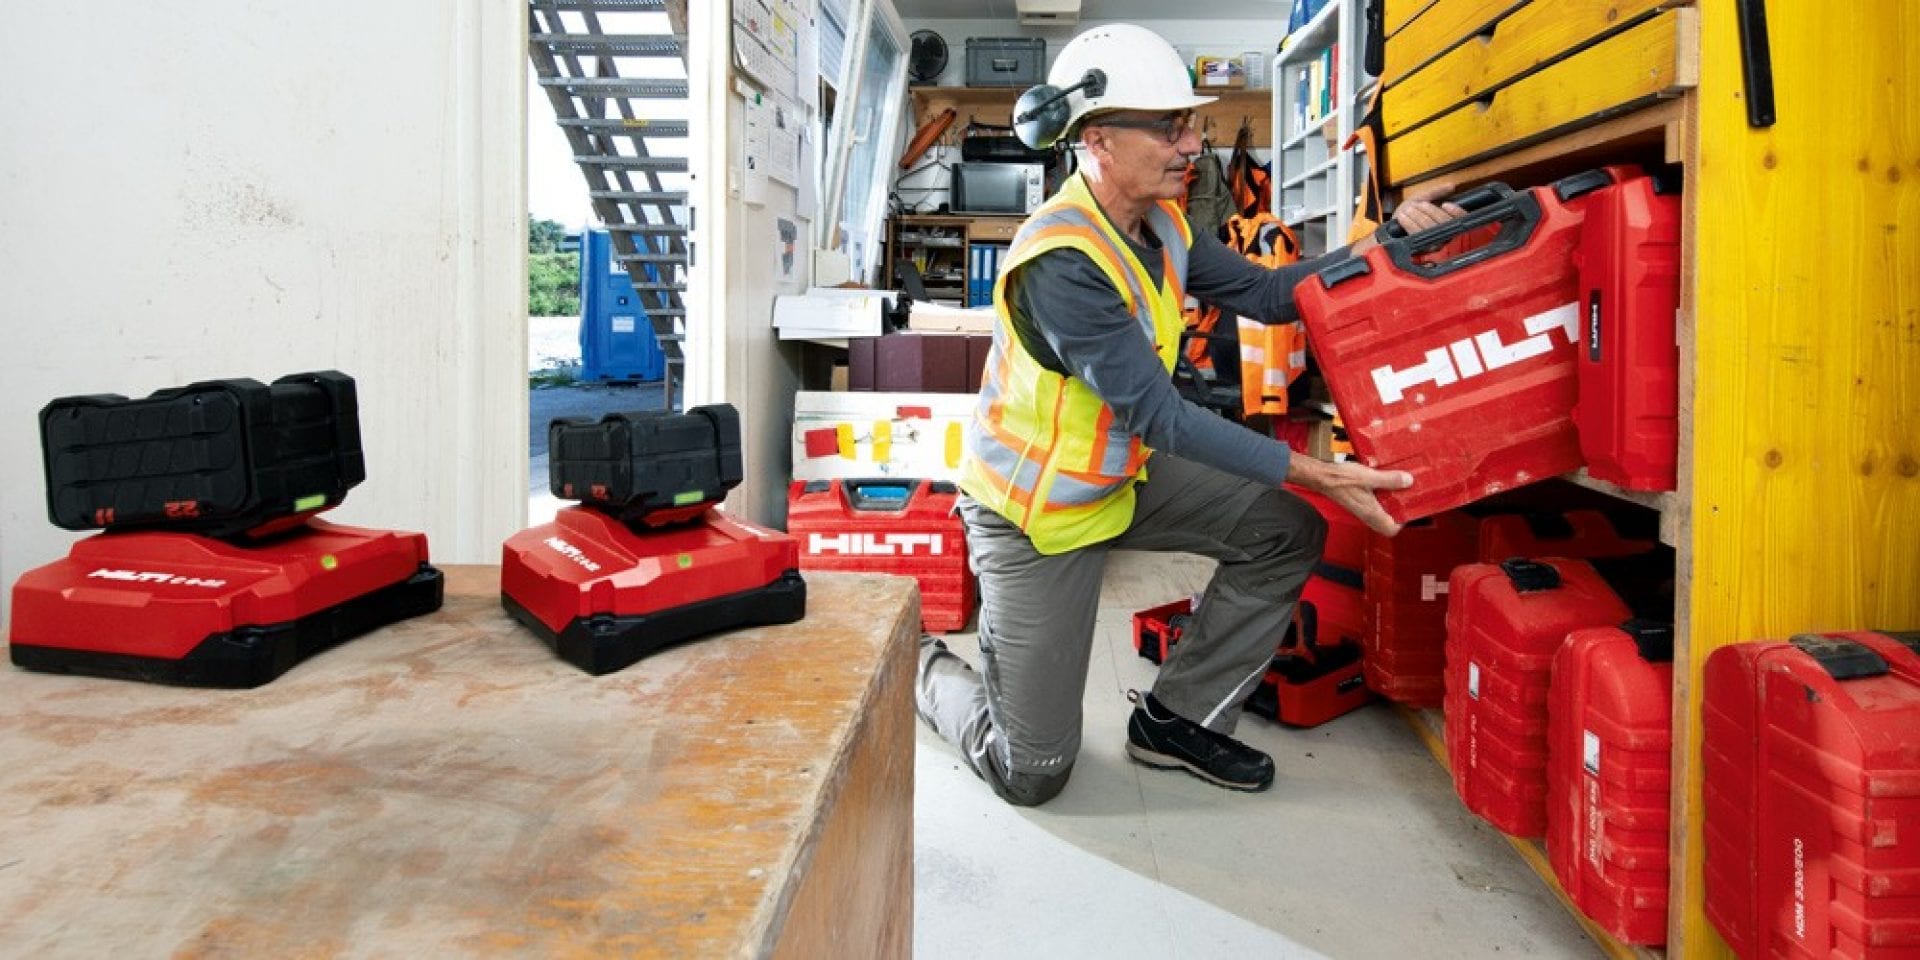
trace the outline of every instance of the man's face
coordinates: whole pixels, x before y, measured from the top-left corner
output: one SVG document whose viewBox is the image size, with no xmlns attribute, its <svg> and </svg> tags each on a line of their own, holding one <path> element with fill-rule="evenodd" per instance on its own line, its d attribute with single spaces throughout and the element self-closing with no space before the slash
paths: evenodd
<svg viewBox="0 0 1920 960">
<path fill-rule="evenodd" d="M 1100 160 L 1102 174 L 1131 197 L 1174 200 L 1183 195 L 1190 158 L 1200 152 L 1201 144 L 1191 111 L 1161 112 L 1118 111 L 1093 117 L 1081 138 Z"/>
</svg>

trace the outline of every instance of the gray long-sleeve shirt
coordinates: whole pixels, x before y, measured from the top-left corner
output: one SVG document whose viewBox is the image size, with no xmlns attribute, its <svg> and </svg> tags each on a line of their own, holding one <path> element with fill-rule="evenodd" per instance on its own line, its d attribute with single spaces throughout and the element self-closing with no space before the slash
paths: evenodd
<svg viewBox="0 0 1920 960">
<path fill-rule="evenodd" d="M 1072 249 L 1057 249 L 1042 254 L 1021 267 L 1008 279 L 1013 331 L 1032 357 L 1049 370 L 1079 378 L 1114 410 L 1117 422 L 1152 448 L 1268 485 L 1277 485 L 1286 477 L 1291 451 L 1285 444 L 1207 411 L 1179 395 L 1162 362 L 1118 293 L 1088 255 Z M 1187 289 L 1195 298 L 1268 323 L 1296 320 L 1293 287 L 1314 271 L 1345 255 L 1344 250 L 1277 269 L 1259 267 L 1210 236 L 1197 232 L 1190 248 Z M 1149 234 L 1147 247 L 1125 238 L 1157 285 L 1163 279 L 1159 239 Z"/>
</svg>

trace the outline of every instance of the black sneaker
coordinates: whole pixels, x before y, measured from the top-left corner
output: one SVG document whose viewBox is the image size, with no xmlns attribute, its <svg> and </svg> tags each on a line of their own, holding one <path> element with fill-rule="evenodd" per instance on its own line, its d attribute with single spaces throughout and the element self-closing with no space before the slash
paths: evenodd
<svg viewBox="0 0 1920 960">
<path fill-rule="evenodd" d="M 1211 731 L 1171 712 L 1151 694 L 1130 691 L 1130 698 L 1138 704 L 1129 721 L 1127 753 L 1135 762 L 1161 769 L 1183 769 L 1201 779 L 1225 788 L 1250 792 L 1263 791 L 1272 785 L 1275 769 L 1269 756 L 1226 735 Z"/>
</svg>

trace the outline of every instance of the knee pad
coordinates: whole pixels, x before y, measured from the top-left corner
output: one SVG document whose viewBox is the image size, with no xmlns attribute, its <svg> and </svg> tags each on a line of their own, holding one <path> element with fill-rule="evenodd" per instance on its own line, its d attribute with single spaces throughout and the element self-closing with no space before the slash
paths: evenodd
<svg viewBox="0 0 1920 960">
<path fill-rule="evenodd" d="M 1049 774 L 1011 773 L 1006 776 L 1006 783 L 995 790 L 1003 800 L 1015 806 L 1032 807 L 1040 805 L 1056 797 L 1064 788 L 1070 777 L 1072 766 L 1068 765 L 1065 769 Z"/>
</svg>

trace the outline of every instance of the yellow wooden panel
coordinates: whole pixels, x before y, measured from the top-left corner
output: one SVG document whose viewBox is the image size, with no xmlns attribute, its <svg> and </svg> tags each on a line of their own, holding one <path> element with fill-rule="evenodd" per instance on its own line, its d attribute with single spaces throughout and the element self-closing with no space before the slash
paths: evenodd
<svg viewBox="0 0 1920 960">
<path fill-rule="evenodd" d="M 1693 9 L 1679 9 L 1668 12 L 1499 91 L 1489 99 L 1466 104 L 1433 121 L 1389 141 L 1387 160 L 1389 174 L 1398 182 L 1509 150 L 1681 91 L 1692 84 Z"/>
<path fill-rule="evenodd" d="M 1425 64 L 1445 52 L 1455 44 L 1496 21 L 1528 6 L 1531 0 L 1437 0 L 1434 4 L 1402 30 L 1390 36 L 1386 43 L 1384 83 L 1389 87 L 1408 78 Z M 1537 5 L 1557 10 L 1566 0 L 1549 0 Z"/>
<path fill-rule="evenodd" d="M 1436 0 L 1386 0 L 1383 18 L 1383 25 L 1386 35 L 1390 38 L 1410 22 L 1432 7 Z"/>
<path fill-rule="evenodd" d="M 1381 100 L 1386 133 L 1391 138 L 1545 64 L 1555 61 L 1571 50 L 1625 27 L 1671 0 L 1558 0 L 1552 3 L 1530 3 L 1500 22 L 1492 34 L 1472 37 L 1419 72 L 1410 81 L 1391 88 Z M 1389 44 L 1389 74 L 1393 73 L 1393 46 Z"/>
<path fill-rule="evenodd" d="M 1695 349 L 1690 493 L 1692 500 L 1690 620 L 1678 658 L 1680 691 L 1697 690 L 1705 657 L 1724 644 L 1809 630 L 1920 626 L 1920 289 L 1920 66 L 1911 53 L 1920 42 L 1920 5 L 1906 0 L 1862 0 L 1853 3 L 1767 4 L 1778 123 L 1762 130 L 1747 126 L 1734 4 L 1703 3 L 1695 155 L 1688 158 L 1694 258 L 1691 294 Z M 1682 697 L 1677 712 L 1676 820 L 1673 956 L 1727 956 L 1702 912 L 1699 708 L 1696 697 Z"/>
</svg>

